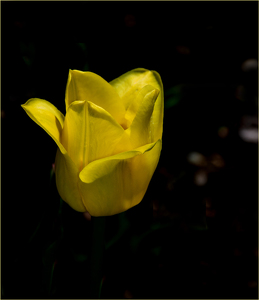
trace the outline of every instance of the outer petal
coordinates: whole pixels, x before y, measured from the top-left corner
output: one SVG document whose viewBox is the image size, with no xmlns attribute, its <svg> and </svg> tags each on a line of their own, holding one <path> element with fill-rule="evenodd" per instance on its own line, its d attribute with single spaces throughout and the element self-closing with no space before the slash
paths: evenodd
<svg viewBox="0 0 259 300">
<path fill-rule="evenodd" d="M 66 104 L 66 110 L 73 101 L 80 100 L 85 100 L 90 101 L 99 106 L 103 108 L 112 115 L 119 124 L 123 124 L 123 118 L 125 114 L 125 109 L 121 102 L 120 98 L 117 93 L 111 85 L 100 76 L 91 72 L 84 72 L 76 70 L 70 70 L 67 83 L 65 100 Z"/>
<path fill-rule="evenodd" d="M 61 151 L 64 153 L 66 152 L 64 148 L 61 143 L 61 134 L 63 126 L 64 121 L 64 117 L 62 113 L 53 105 L 48 101 L 36 98 L 32 98 L 27 101 L 22 107 L 33 121 L 34 121 L 48 133 L 53 139 L 57 144 Z"/>
<path fill-rule="evenodd" d="M 141 146 L 154 142 L 153 137 L 153 133 L 150 127 L 151 119 L 151 118 L 153 111 L 154 106 L 159 94 L 159 90 L 157 90 L 153 88 L 154 89 L 145 94 L 144 98 L 130 127 L 126 130 L 128 133 L 130 137 L 130 141 L 134 149 Z M 145 90 L 145 88 L 144 87 L 141 91 Z M 151 86 L 147 86 L 145 87 L 149 87 Z"/>
<path fill-rule="evenodd" d="M 138 68 L 124 74 L 116 79 L 110 82 L 110 83 L 115 89 L 121 98 L 124 106 L 127 111 L 131 104 L 137 96 L 138 92 L 146 85 L 150 85 L 159 90 L 160 93 L 156 102 L 152 119 L 152 124 L 151 126 L 154 133 L 154 140 L 160 139 L 162 137 L 163 125 L 164 101 L 164 97 L 163 86 L 161 78 L 159 74 L 155 71 L 150 71 L 142 68 Z"/>
<path fill-rule="evenodd" d="M 138 110 L 146 94 L 154 90 L 155 89 L 154 87 L 150 85 L 145 85 L 141 90 L 137 92 L 135 96 L 132 100 L 126 112 L 125 117 L 128 123 L 128 127 L 130 126 L 132 122 L 135 117 Z"/>
<path fill-rule="evenodd" d="M 79 172 L 75 165 L 69 156 L 67 152 L 61 143 L 61 134 L 64 123 L 64 118 L 63 114 L 52 105 L 52 104 L 45 100 L 35 98 L 29 100 L 22 106 L 30 117 L 33 120 L 47 132 L 54 140 L 57 144 L 59 148 L 57 151 L 55 164 L 56 170 L 56 180 L 57 188 L 62 199 L 65 201 L 74 209 L 82 212 L 86 210 L 83 204 L 82 199 L 79 193 L 78 186 L 79 176 Z"/>
<path fill-rule="evenodd" d="M 79 188 L 86 208 L 92 216 L 104 216 L 113 215 L 124 211 L 138 204 L 142 199 L 146 191 L 159 159 L 162 143 L 160 139 L 155 143 L 149 144 L 131 151 L 125 152 L 93 162 L 86 166 L 79 176 L 81 180 L 79 183 Z"/>
<path fill-rule="evenodd" d="M 80 171 L 89 163 L 94 160 L 113 155 L 115 149 L 124 135 L 124 130 L 113 118 L 107 111 L 91 102 L 85 101 L 74 101 L 68 108 L 64 124 L 62 135 L 62 143 L 76 166 Z M 129 150 L 129 141 L 128 144 L 120 145 L 120 151 Z"/>
<path fill-rule="evenodd" d="M 162 138 L 163 128 L 164 107 L 164 93 L 162 81 L 160 76 L 157 72 L 153 71 L 153 76 L 155 77 L 158 84 L 153 86 L 155 86 L 157 88 L 158 85 L 160 88 L 160 93 L 154 107 L 151 124 L 151 130 L 153 133 L 153 139 L 156 140 Z"/>
<path fill-rule="evenodd" d="M 82 201 L 82 198 L 79 192 L 78 186 L 79 178 L 79 172 L 77 168 L 67 153 L 62 154 L 58 148 L 56 156 L 55 165 L 56 183 L 59 194 L 64 201 L 68 203 L 71 207 L 77 211 L 85 213 L 86 209 Z"/>
<path fill-rule="evenodd" d="M 148 70 L 143 68 L 138 68 L 130 71 L 111 81 L 110 83 L 114 88 L 118 94 L 121 98 L 126 109 L 128 108 L 132 101 L 140 90 L 146 85 L 150 85 L 161 91 L 162 87 L 161 80 L 157 78 L 157 72 Z"/>
</svg>

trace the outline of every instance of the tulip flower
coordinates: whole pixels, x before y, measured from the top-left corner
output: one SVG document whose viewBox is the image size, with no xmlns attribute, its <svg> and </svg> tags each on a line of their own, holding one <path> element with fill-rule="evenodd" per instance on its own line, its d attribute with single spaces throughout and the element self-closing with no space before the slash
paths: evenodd
<svg viewBox="0 0 259 300">
<path fill-rule="evenodd" d="M 31 119 L 44 129 L 53 139 L 58 146 L 55 163 L 56 182 L 58 191 L 62 199 L 77 211 L 82 212 L 88 211 L 92 216 L 104 216 L 113 215 L 125 211 L 139 203 L 143 198 L 158 163 L 162 146 L 163 114 L 164 99 L 162 82 L 159 73 L 140 68 L 128 72 L 109 83 L 99 76 L 91 72 L 84 72 L 70 69 L 67 83 L 65 97 L 66 113 L 65 117 L 59 110 L 48 101 L 36 98 L 30 99 L 22 106 Z"/>
</svg>

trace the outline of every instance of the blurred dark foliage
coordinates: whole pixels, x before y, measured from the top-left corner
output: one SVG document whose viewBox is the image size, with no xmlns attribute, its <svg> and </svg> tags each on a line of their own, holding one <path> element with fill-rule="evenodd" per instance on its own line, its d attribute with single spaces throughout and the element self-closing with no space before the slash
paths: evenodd
<svg viewBox="0 0 259 300">
<path fill-rule="evenodd" d="M 109 81 L 134 68 L 141 67 L 158 71 L 164 83 L 165 99 L 163 146 L 160 162 L 142 202 L 127 212 L 107 218 L 104 274 L 101 298 L 230 298 L 241 299 L 258 298 L 258 196 L 257 192 L 258 176 L 257 86 L 258 30 L 258 2 L 42 2 L 9 2 L 1 1 L 1 61 L 2 65 L 1 86 L 1 150 L 2 178 L 1 191 L 2 233 L 1 282 L 2 298 L 87 298 L 89 287 L 89 257 L 91 222 L 88 215 L 76 212 L 60 200 L 56 190 L 52 167 L 55 158 L 56 146 L 52 139 L 29 118 L 20 106 L 32 97 L 47 99 L 65 114 L 64 94 L 69 69 L 89 70 L 98 74 Z"/>
</svg>

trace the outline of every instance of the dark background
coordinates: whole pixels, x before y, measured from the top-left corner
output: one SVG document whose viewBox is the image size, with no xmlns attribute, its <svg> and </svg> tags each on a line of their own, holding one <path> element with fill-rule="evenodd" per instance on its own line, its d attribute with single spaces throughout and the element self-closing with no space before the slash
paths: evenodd
<svg viewBox="0 0 259 300">
<path fill-rule="evenodd" d="M 1 282 L 2 298 L 87 298 L 89 287 L 89 258 L 91 222 L 86 215 L 76 212 L 59 200 L 51 170 L 57 148 L 53 140 L 27 116 L 21 107 L 29 98 L 35 97 L 48 100 L 65 114 L 64 94 L 69 69 L 89 70 L 109 81 L 134 68 L 141 67 L 160 72 L 164 86 L 165 100 L 163 147 L 159 164 L 142 203 L 124 213 L 106 219 L 106 246 L 102 298 L 213 298 L 258 299 L 258 188 L 257 87 L 258 27 L 258 2 L 42 2 L 1 2 L 1 164 L 2 168 L 1 197 Z"/>
</svg>

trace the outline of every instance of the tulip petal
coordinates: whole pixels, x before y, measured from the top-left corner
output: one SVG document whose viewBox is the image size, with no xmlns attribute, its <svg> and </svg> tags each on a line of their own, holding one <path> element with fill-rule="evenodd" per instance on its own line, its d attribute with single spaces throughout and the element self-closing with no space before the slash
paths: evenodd
<svg viewBox="0 0 259 300">
<path fill-rule="evenodd" d="M 145 85 L 141 90 L 137 92 L 129 106 L 126 112 L 125 117 L 125 118 L 128 122 L 128 128 L 131 124 L 136 115 L 137 112 L 146 94 L 154 90 L 155 89 L 154 87 L 150 85 Z"/>
<path fill-rule="evenodd" d="M 88 163 L 92 162 L 92 161 L 116 154 L 120 152 L 126 151 L 132 149 L 132 146 L 127 135 L 124 130 L 115 120 L 108 112 L 101 107 L 89 101 L 88 104 L 88 111 L 90 143 L 89 152 Z"/>
<path fill-rule="evenodd" d="M 104 216 L 113 215 L 124 211 L 136 205 L 142 200 L 157 165 L 159 158 L 162 145 L 161 139 L 156 142 L 143 146 L 131 151 L 120 153 L 116 155 L 95 161 L 86 166 L 80 174 L 79 188 L 83 197 L 83 201 L 86 208 L 92 216 Z"/>
<path fill-rule="evenodd" d="M 57 108 L 47 101 L 40 99 L 34 98 L 29 100 L 22 106 L 30 117 L 33 120 L 47 132 L 54 140 L 57 144 L 59 148 L 57 150 L 55 165 L 56 181 L 58 191 L 62 199 L 70 205 L 74 209 L 81 212 L 85 212 L 86 210 L 79 192 L 78 187 L 79 176 L 79 172 L 75 165 L 69 156 L 66 150 L 61 142 L 62 131 L 64 124 L 64 116 Z"/>
<path fill-rule="evenodd" d="M 154 107 L 152 118 L 152 121 L 150 125 L 151 127 L 151 131 L 153 134 L 153 140 L 161 139 L 162 138 L 163 128 L 164 107 L 164 93 L 162 81 L 160 76 L 157 72 L 153 71 L 153 75 L 156 79 L 157 85 L 153 86 L 157 88 L 159 87 L 160 93 Z"/>
<path fill-rule="evenodd" d="M 60 196 L 65 202 L 75 210 L 81 212 L 85 212 L 86 209 L 82 201 L 82 197 L 81 196 L 78 188 L 79 176 L 79 172 L 77 168 L 67 153 L 63 154 L 59 149 L 57 151 L 55 163 L 56 184 Z"/>
<path fill-rule="evenodd" d="M 90 101 L 99 106 L 103 108 L 112 115 L 119 124 L 123 124 L 124 122 L 125 109 L 122 103 L 120 98 L 114 88 L 110 84 L 97 74 L 90 72 L 84 72 L 76 70 L 70 70 L 67 83 L 65 100 L 67 109 L 72 102 L 78 100 L 83 100 Z"/>
<path fill-rule="evenodd" d="M 124 74 L 116 79 L 110 82 L 110 86 L 111 84 L 117 92 L 121 98 L 124 106 L 127 111 L 131 104 L 137 96 L 140 90 L 147 85 L 151 85 L 152 86 L 160 91 L 160 93 L 156 102 L 152 118 L 152 122 L 151 126 L 154 133 L 154 141 L 162 137 L 163 125 L 164 101 L 164 97 L 163 86 L 161 78 L 159 74 L 155 71 L 150 71 L 142 68 L 138 68 Z"/>
<path fill-rule="evenodd" d="M 144 97 L 142 101 L 135 117 L 131 125 L 127 130 L 130 137 L 130 141 L 132 145 L 133 149 L 153 142 L 153 133 L 150 127 L 151 122 L 151 118 L 153 111 L 155 103 L 159 94 L 159 90 L 152 88 L 151 92 L 149 86 L 145 86 L 149 89 L 143 88 L 141 92 L 143 91 Z M 144 90 L 150 91 L 146 95 Z M 143 98 L 143 95 L 139 95 L 142 96 Z"/>
<path fill-rule="evenodd" d="M 157 77 L 155 71 L 151 71 L 143 68 L 138 68 L 130 71 L 111 81 L 110 83 L 115 89 L 122 100 L 125 107 L 127 109 L 140 90 L 146 85 L 150 85 L 156 88 L 161 91 L 162 85 L 161 87 L 160 81 Z"/>
<path fill-rule="evenodd" d="M 31 98 L 22 106 L 31 119 L 35 122 L 41 127 L 51 136 L 58 146 L 62 152 L 62 154 L 66 152 L 64 148 L 61 143 L 61 134 L 64 122 L 64 117 L 62 113 L 53 105 L 49 102 L 45 100 L 36 98 Z"/>
<path fill-rule="evenodd" d="M 125 134 L 124 130 L 106 110 L 89 101 L 74 101 L 69 107 L 65 118 L 61 141 L 73 161 L 78 169 L 81 170 L 89 163 L 97 159 L 113 155 L 116 147 L 118 149 L 117 145 Z M 125 151 L 129 149 L 129 143 L 125 145 L 117 151 Z"/>
</svg>

